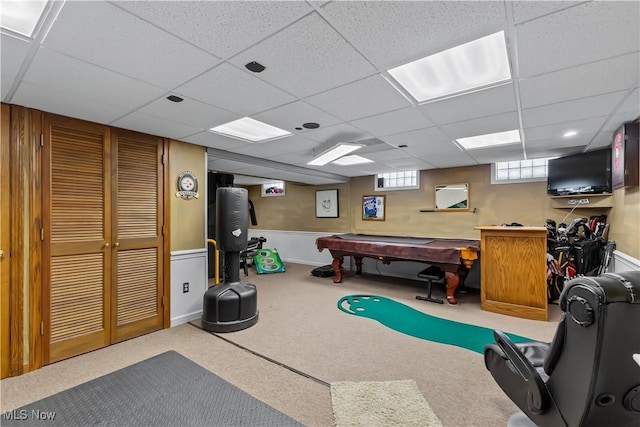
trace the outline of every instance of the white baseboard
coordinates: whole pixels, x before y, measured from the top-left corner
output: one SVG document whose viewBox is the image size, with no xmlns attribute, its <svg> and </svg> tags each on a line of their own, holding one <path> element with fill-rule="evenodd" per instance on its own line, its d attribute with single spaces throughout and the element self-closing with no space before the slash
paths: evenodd
<svg viewBox="0 0 640 427">
<path fill-rule="evenodd" d="M 175 317 L 176 318 L 171 318 L 171 327 L 174 327 L 188 322 L 192 320 L 195 320 L 201 318 L 203 312 L 204 311 L 201 310 L 194 312 Z"/>
</svg>

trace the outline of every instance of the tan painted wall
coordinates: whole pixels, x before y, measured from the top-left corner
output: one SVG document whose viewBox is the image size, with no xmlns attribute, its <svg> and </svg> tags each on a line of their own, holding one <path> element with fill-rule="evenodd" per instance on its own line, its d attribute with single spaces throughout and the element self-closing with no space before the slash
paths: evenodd
<svg viewBox="0 0 640 427">
<path fill-rule="evenodd" d="M 207 173 L 206 164 L 206 147 L 199 146 L 178 141 L 171 140 L 169 147 L 169 182 L 171 193 L 169 200 L 171 215 L 170 237 L 171 241 L 171 251 L 206 248 L 205 217 L 205 202 Z M 186 170 L 195 174 L 198 181 L 198 189 L 199 197 L 186 200 L 176 196 L 178 175 Z"/>
<path fill-rule="evenodd" d="M 253 203 L 256 211 L 258 225 L 249 227 L 251 228 L 278 230 L 313 231 L 323 231 L 341 233 L 350 232 L 350 184 L 337 184 L 318 186 L 299 185 L 287 182 L 285 189 L 285 196 L 271 197 L 261 197 L 261 186 L 251 186 L 247 187 L 250 199 Z M 315 190 L 338 189 L 339 218 L 315 218 Z"/>
<path fill-rule="evenodd" d="M 607 213 L 611 228 L 609 239 L 616 240 L 618 250 L 640 260 L 640 193 L 638 189 L 617 190 L 614 195 L 614 208 L 596 209 L 577 209 L 568 216 L 570 209 L 551 209 L 551 199 L 546 192 L 546 182 L 491 185 L 491 165 L 475 166 L 421 171 L 421 188 L 417 190 L 374 192 L 374 176 L 354 177 L 349 184 L 318 186 L 306 186 L 287 183 L 286 197 L 260 198 L 260 186 L 249 187 L 249 193 L 258 213 L 258 228 L 265 229 L 365 233 L 369 234 L 444 237 L 479 238 L 479 232 L 473 229 L 477 226 L 517 222 L 525 225 L 544 226 L 546 218 L 552 219 L 559 223 L 564 219 L 567 224 L 576 218 Z M 419 212 L 420 209 L 434 209 L 434 186 L 438 184 L 470 183 L 470 208 L 477 212 Z M 340 188 L 340 219 L 315 219 L 315 189 Z M 385 221 L 362 221 L 362 198 L 366 195 L 386 195 Z"/>
</svg>

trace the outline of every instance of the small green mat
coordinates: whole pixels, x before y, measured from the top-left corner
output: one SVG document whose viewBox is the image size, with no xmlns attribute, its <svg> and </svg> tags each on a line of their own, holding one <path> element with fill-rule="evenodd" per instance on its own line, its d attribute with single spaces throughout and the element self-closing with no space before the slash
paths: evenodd
<svg viewBox="0 0 640 427">
<path fill-rule="evenodd" d="M 382 296 L 372 295 L 349 295 L 340 299 L 337 305 L 340 310 L 346 313 L 376 320 L 382 324 L 396 331 L 418 338 L 462 347 L 482 354 L 486 344 L 495 342 L 492 329 L 463 323 L 440 318 L 424 313 L 406 305 Z M 532 339 L 507 333 L 513 342 L 521 342 L 532 341 Z"/>
</svg>

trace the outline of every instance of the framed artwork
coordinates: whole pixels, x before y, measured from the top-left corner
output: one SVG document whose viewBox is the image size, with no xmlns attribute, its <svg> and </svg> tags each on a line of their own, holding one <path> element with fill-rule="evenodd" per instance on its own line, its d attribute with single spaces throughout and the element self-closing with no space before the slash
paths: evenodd
<svg viewBox="0 0 640 427">
<path fill-rule="evenodd" d="M 362 220 L 372 220 L 385 221 L 385 196 L 363 196 L 362 209 Z"/>
<path fill-rule="evenodd" d="M 261 191 L 261 196 L 263 197 L 286 196 L 286 190 L 284 181 L 275 181 L 268 183 L 262 184 Z"/>
<path fill-rule="evenodd" d="M 327 190 L 316 190 L 316 218 L 339 218 L 339 208 L 338 189 L 329 189 Z"/>
</svg>

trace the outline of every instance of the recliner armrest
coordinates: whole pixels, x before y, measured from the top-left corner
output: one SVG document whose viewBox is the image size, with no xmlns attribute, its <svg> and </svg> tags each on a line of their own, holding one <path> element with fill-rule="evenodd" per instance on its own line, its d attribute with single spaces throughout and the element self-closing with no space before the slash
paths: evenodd
<svg viewBox="0 0 640 427">
<path fill-rule="evenodd" d="M 502 380 L 510 382 L 509 386 L 512 386 L 526 392 L 526 400 L 527 410 L 534 414 L 540 414 L 546 412 L 550 405 L 550 396 L 542 378 L 535 367 L 523 353 L 519 347 L 502 331 L 494 330 L 494 336 L 497 346 L 501 350 L 498 354 L 494 345 L 487 345 L 485 348 L 485 364 L 495 378 L 494 370 L 500 370 L 497 364 L 505 364 L 515 376 L 510 379 L 502 378 Z M 498 381 L 499 385 L 504 389 L 508 384 L 502 384 Z M 505 359 L 501 362 L 496 360 L 496 356 Z M 500 375 L 504 377 L 504 369 Z M 518 384 L 514 384 L 517 380 Z"/>
</svg>

